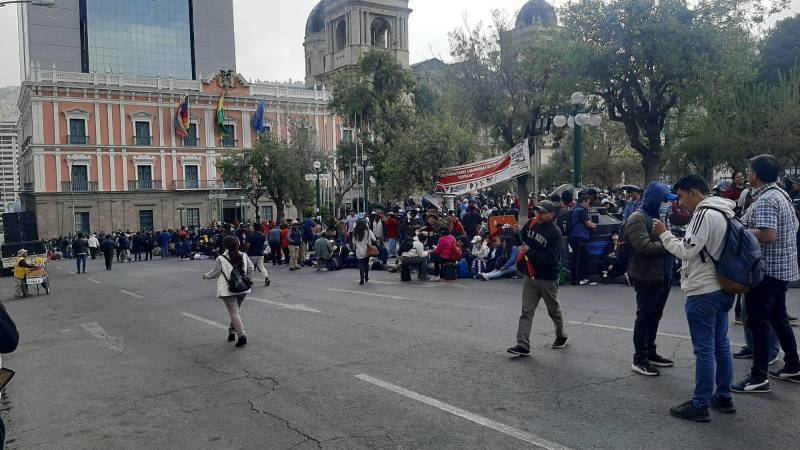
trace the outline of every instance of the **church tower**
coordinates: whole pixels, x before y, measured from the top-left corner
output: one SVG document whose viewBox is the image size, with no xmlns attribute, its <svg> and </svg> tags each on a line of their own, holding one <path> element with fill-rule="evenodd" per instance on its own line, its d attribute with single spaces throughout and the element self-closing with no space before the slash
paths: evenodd
<svg viewBox="0 0 800 450">
<path fill-rule="evenodd" d="M 321 0 L 312 11 L 307 22 L 304 46 L 306 71 L 305 81 L 307 87 L 329 83 L 331 75 L 344 70 L 355 69 L 363 56 L 373 49 L 378 49 L 392 53 L 405 68 L 409 66 L 408 20 L 412 11 L 408 7 L 409 0 Z"/>
</svg>

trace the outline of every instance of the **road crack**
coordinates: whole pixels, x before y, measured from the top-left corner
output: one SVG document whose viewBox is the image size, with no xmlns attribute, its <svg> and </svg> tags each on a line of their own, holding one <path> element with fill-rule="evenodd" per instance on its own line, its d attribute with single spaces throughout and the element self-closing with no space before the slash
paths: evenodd
<svg viewBox="0 0 800 450">
<path fill-rule="evenodd" d="M 301 430 L 292 424 L 289 420 L 267 411 L 258 408 L 255 404 L 255 400 L 248 400 L 251 412 L 268 416 L 273 418 L 283 423 L 286 428 L 296 433 L 305 439 L 295 444 L 289 448 L 294 448 L 308 441 L 314 442 L 318 448 L 322 448 L 321 442 L 317 439 Z"/>
</svg>

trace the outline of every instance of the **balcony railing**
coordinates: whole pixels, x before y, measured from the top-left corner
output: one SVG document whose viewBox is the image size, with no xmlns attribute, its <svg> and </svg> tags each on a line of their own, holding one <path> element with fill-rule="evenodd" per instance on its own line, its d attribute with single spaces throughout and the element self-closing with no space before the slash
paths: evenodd
<svg viewBox="0 0 800 450">
<path fill-rule="evenodd" d="M 222 147 L 231 148 L 238 147 L 238 140 L 230 138 L 222 138 L 221 141 Z"/>
<path fill-rule="evenodd" d="M 162 190 L 162 182 L 159 180 L 138 180 L 134 181 L 128 181 L 128 189 L 131 190 L 137 191 Z"/>
<path fill-rule="evenodd" d="M 97 192 L 98 188 L 98 182 L 80 181 L 68 181 L 61 183 L 62 191 L 65 192 Z"/>
<path fill-rule="evenodd" d="M 187 137 L 183 139 L 183 146 L 186 147 L 197 147 L 199 141 L 197 137 Z"/>
<path fill-rule="evenodd" d="M 152 144 L 152 136 L 134 136 L 134 145 L 139 146 L 151 146 Z"/>
<path fill-rule="evenodd" d="M 67 141 L 69 145 L 85 145 L 89 144 L 89 137 L 87 136 L 80 136 L 68 135 L 67 137 Z"/>
<path fill-rule="evenodd" d="M 218 181 L 220 180 L 177 180 L 173 182 L 173 190 L 219 190 L 238 189 L 237 183 Z"/>
</svg>

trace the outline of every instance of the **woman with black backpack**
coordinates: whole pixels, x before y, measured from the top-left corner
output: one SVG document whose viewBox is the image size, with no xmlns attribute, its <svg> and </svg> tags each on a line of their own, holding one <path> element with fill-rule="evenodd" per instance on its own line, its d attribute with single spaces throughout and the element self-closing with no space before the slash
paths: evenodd
<svg viewBox="0 0 800 450">
<path fill-rule="evenodd" d="M 203 279 L 217 279 L 217 297 L 223 300 L 230 315 L 231 320 L 229 330 L 228 341 L 232 342 L 236 340 L 236 347 L 242 347 L 248 344 L 240 314 L 241 307 L 247 294 L 251 292 L 251 279 L 254 272 L 254 265 L 246 254 L 239 251 L 239 240 L 234 236 L 226 236 L 223 240 L 222 245 L 225 250 L 224 254 L 217 257 L 213 269 L 207 273 L 203 275 Z"/>
</svg>

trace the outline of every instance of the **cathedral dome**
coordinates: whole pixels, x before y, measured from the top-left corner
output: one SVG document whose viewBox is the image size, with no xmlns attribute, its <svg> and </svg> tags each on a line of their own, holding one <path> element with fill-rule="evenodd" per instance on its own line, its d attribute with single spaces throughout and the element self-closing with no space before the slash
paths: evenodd
<svg viewBox="0 0 800 450">
<path fill-rule="evenodd" d="M 557 21 L 554 7 L 544 0 L 530 0 L 522 7 L 516 19 L 516 28 L 523 28 L 535 25 L 556 25 Z"/>
<path fill-rule="evenodd" d="M 325 30 L 325 0 L 321 0 L 314 8 L 311 12 L 308 18 L 306 28 L 306 36 L 321 33 Z"/>
</svg>

